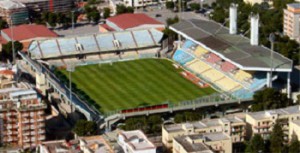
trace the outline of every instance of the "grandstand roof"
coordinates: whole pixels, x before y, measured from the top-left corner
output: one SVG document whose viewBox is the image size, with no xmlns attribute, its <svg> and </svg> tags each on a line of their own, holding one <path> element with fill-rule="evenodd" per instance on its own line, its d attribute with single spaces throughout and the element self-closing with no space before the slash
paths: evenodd
<svg viewBox="0 0 300 153">
<path fill-rule="evenodd" d="M 123 14 L 108 18 L 109 21 L 114 23 L 115 24 L 120 28 L 123 29 L 127 29 L 135 27 L 142 25 L 149 24 L 159 24 L 163 25 L 164 24 L 152 18 L 145 14 L 141 13 L 131 14 L 133 13 L 125 13 L 127 14 Z"/>
<path fill-rule="evenodd" d="M 0 8 L 9 9 L 7 10 L 12 9 L 25 8 L 25 5 L 17 1 L 7 0 L 0 0 Z"/>
<path fill-rule="evenodd" d="M 251 45 L 249 39 L 241 35 L 233 35 L 229 34 L 228 28 L 224 27 L 216 22 L 196 19 L 192 19 L 190 20 L 184 20 L 171 26 L 171 29 L 186 38 L 191 40 L 226 60 L 230 61 L 234 64 L 241 69 L 245 70 L 262 71 L 271 71 L 271 55 L 272 51 L 264 46 L 255 46 Z M 273 51 L 273 65 L 274 71 L 288 72 L 292 71 L 292 61 L 289 59 Z"/>
<path fill-rule="evenodd" d="M 58 35 L 54 32 L 50 30 L 45 26 L 44 25 L 40 25 L 28 24 L 30 25 L 25 24 L 23 25 L 15 26 L 13 27 L 13 31 L 14 35 L 13 36 L 15 41 L 20 41 L 24 40 L 29 39 L 40 37 L 57 37 Z M 11 39 L 12 35 L 10 28 L 7 28 L 0 31 L 4 33 Z"/>
<path fill-rule="evenodd" d="M 36 59 L 40 59 L 53 58 L 63 56 L 67 56 L 79 54 L 83 54 L 101 52 L 108 52 L 113 51 L 133 49 L 144 48 L 152 47 L 161 45 L 159 43 L 162 38 L 163 34 L 159 31 L 155 29 L 150 29 L 148 30 L 140 30 L 126 31 L 110 32 L 98 34 L 81 36 L 70 37 L 58 38 L 43 40 L 36 40 L 31 43 L 28 50 L 30 53 L 31 58 Z M 114 44 L 114 40 L 118 40 L 120 44 L 118 47 Z M 79 51 L 75 45 L 83 47 Z"/>
</svg>

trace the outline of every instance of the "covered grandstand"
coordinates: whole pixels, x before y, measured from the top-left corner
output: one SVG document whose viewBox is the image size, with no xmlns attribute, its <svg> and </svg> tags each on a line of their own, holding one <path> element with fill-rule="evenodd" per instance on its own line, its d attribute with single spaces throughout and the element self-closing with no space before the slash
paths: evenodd
<svg viewBox="0 0 300 153">
<path fill-rule="evenodd" d="M 229 34 L 229 30 L 216 22 L 203 20 L 192 19 L 190 20 L 183 20 L 180 22 L 171 26 L 171 29 L 186 39 L 180 47 L 176 51 L 173 56 L 173 59 L 181 65 L 195 74 L 213 86 L 219 91 L 228 93 L 238 98 L 249 98 L 253 96 L 254 92 L 260 89 L 276 78 L 276 75 L 271 76 L 270 71 L 277 72 L 277 73 L 284 72 L 288 73 L 287 83 L 288 95 L 290 91 L 290 74 L 293 64 L 291 60 L 263 46 L 255 45 L 251 45 L 249 39 L 241 35 Z M 270 57 L 273 52 L 273 59 Z"/>
<path fill-rule="evenodd" d="M 144 52 L 151 50 L 151 48 L 160 47 L 160 42 L 162 38 L 163 34 L 159 31 L 155 29 L 148 29 L 150 30 L 145 30 L 125 31 L 104 33 L 91 35 L 72 37 L 68 37 L 33 41 L 30 45 L 28 51 L 30 57 L 37 60 L 40 59 L 44 60 L 51 59 L 71 57 L 78 55 L 96 54 L 98 53 L 103 55 L 106 57 L 110 56 L 114 56 L 120 52 L 133 51 L 140 51 L 144 49 L 149 49 Z M 131 55 L 138 54 L 135 52 L 127 53 L 126 55 Z"/>
</svg>

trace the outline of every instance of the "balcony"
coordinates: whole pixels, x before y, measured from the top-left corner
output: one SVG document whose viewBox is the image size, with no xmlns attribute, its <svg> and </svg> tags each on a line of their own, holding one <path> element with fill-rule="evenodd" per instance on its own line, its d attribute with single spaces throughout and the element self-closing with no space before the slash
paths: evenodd
<svg viewBox="0 0 300 153">
<path fill-rule="evenodd" d="M 43 135 L 44 136 L 40 136 L 39 135 L 38 140 L 42 140 L 40 141 L 45 140 L 45 136 Z"/>
<path fill-rule="evenodd" d="M 39 110 L 38 115 L 43 115 L 44 113 L 44 111 L 40 111 Z"/>
<path fill-rule="evenodd" d="M 29 113 L 22 113 L 22 117 L 29 117 L 30 116 Z"/>
<path fill-rule="evenodd" d="M 41 122 L 45 120 L 43 117 L 41 117 L 36 120 L 39 122 Z"/>
<path fill-rule="evenodd" d="M 31 129 L 30 128 L 30 126 L 24 126 L 22 129 L 23 131 Z"/>
<path fill-rule="evenodd" d="M 24 120 L 22 120 L 22 123 L 25 124 L 29 123 L 31 121 L 28 119 Z"/>
<path fill-rule="evenodd" d="M 253 127 L 257 129 L 264 128 L 270 128 L 271 126 L 272 125 L 264 124 L 259 126 L 255 126 Z"/>
<path fill-rule="evenodd" d="M 44 134 L 45 132 L 45 130 L 39 130 L 38 133 L 40 134 Z"/>
<path fill-rule="evenodd" d="M 30 139 L 28 137 L 27 139 L 23 139 L 23 142 L 27 143 L 25 142 L 30 142 Z"/>
<path fill-rule="evenodd" d="M 31 134 L 29 133 L 31 132 L 27 131 L 22 134 L 25 136 L 27 136 Z"/>
</svg>

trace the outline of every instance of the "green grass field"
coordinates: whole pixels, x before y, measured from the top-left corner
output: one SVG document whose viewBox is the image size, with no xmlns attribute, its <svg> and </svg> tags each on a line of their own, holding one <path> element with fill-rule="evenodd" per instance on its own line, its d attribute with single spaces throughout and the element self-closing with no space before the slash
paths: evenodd
<svg viewBox="0 0 300 153">
<path fill-rule="evenodd" d="M 140 60 L 121 62 L 111 64 L 91 65 L 76 67 L 76 71 L 72 73 L 72 82 L 76 84 L 77 88 L 82 90 L 102 107 L 100 111 L 107 112 L 122 109 L 134 108 L 135 107 L 147 104 L 148 105 L 160 104 L 169 101 L 175 103 L 185 100 L 189 100 L 197 98 L 201 96 L 212 94 L 212 93 L 217 92 L 211 88 L 201 88 L 186 79 L 179 74 L 181 70 L 174 68 L 171 61 L 160 59 L 143 59 L 145 60 Z M 68 72 L 61 70 L 67 76 Z"/>
</svg>

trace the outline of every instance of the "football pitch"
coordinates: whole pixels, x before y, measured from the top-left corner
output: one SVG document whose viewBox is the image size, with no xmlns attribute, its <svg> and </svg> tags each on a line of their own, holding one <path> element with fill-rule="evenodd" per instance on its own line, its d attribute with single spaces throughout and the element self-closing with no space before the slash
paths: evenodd
<svg viewBox="0 0 300 153">
<path fill-rule="evenodd" d="M 177 103 L 184 100 L 189 100 L 214 93 L 216 91 L 209 87 L 205 88 L 201 88 L 184 78 L 180 73 L 183 69 L 176 69 L 171 61 L 160 59 L 142 59 L 144 60 L 139 60 L 120 62 L 109 64 L 98 64 L 82 66 L 78 66 L 72 74 L 72 82 L 76 84 L 77 88 L 83 91 L 101 107 L 100 111 L 105 113 L 116 110 L 133 108 L 144 105 L 150 105 L 161 104 L 165 102 Z M 68 73 L 65 69 L 61 71 L 68 77 Z"/>
</svg>

